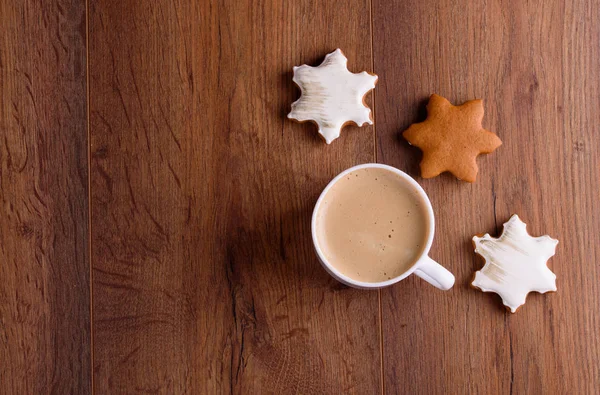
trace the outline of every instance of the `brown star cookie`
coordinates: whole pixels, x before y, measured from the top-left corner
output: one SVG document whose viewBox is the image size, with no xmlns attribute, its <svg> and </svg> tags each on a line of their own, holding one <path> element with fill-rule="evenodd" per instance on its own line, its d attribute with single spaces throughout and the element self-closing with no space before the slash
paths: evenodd
<svg viewBox="0 0 600 395">
<path fill-rule="evenodd" d="M 432 178 L 447 170 L 460 179 L 470 182 L 475 182 L 478 169 L 475 158 L 480 154 L 492 152 L 502 144 L 501 140 L 493 133 L 482 128 L 482 120 L 484 115 L 483 100 L 471 100 L 459 106 L 454 106 L 446 99 L 436 94 L 432 94 L 427 105 L 428 116 L 424 122 L 412 124 L 403 134 L 404 138 L 412 145 L 419 147 L 423 152 L 423 158 L 420 165 L 423 178 Z"/>
</svg>

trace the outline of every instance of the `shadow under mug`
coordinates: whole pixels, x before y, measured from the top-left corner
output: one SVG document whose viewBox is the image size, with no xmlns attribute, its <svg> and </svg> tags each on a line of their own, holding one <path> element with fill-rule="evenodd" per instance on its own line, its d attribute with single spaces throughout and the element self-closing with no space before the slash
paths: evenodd
<svg viewBox="0 0 600 395">
<path fill-rule="evenodd" d="M 433 240 L 435 224 L 433 210 L 429 199 L 422 187 L 411 177 L 407 174 L 391 166 L 381 164 L 369 163 L 352 167 L 344 171 L 334 178 L 324 189 L 316 203 L 313 213 L 311 227 L 313 244 L 318 258 L 321 264 L 330 275 L 342 283 L 355 288 L 368 289 L 376 289 L 388 286 L 396 283 L 404 279 L 413 273 L 439 289 L 444 290 L 450 289 L 453 285 L 455 281 L 454 275 L 438 263 L 431 259 L 428 255 Z M 376 168 L 388 170 L 401 178 L 415 188 L 425 205 L 427 214 L 428 226 L 428 231 L 426 245 L 418 259 L 410 268 L 400 275 L 388 280 L 379 282 L 364 282 L 349 277 L 338 271 L 335 267 L 324 255 L 320 247 L 317 235 L 316 222 L 319 209 L 324 198 L 327 193 L 338 180 L 350 173 L 365 168 Z"/>
</svg>

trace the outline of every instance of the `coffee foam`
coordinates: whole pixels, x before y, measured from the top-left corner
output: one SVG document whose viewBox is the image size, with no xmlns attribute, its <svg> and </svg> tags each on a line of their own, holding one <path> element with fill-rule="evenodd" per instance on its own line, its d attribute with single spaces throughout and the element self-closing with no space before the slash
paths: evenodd
<svg viewBox="0 0 600 395">
<path fill-rule="evenodd" d="M 381 282 L 400 276 L 414 265 L 423 252 L 427 244 L 429 216 L 426 203 L 415 186 L 391 171 L 383 168 L 363 168 L 350 172 L 338 180 L 327 192 L 323 198 L 316 216 L 316 233 L 319 246 L 326 259 L 341 273 L 355 280 L 366 282 Z"/>
</svg>

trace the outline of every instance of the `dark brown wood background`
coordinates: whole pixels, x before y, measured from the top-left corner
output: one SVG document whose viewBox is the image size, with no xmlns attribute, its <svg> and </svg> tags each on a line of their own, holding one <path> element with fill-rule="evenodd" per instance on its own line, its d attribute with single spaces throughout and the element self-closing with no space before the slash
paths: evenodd
<svg viewBox="0 0 600 395">
<path fill-rule="evenodd" d="M 596 394 L 600 386 L 600 203 L 600 4 L 596 1 L 461 1 L 445 0 L 255 1 L 0 0 L 0 394 L 69 393 L 358 393 Z M 336 283 L 318 266 L 310 240 L 310 213 L 321 190 L 333 176 L 352 165 L 374 161 L 398 167 L 417 178 L 431 198 L 438 223 L 431 256 L 457 275 L 455 288 L 444 293 L 414 277 L 379 292 L 353 290 Z M 558 277 L 558 294 L 533 295 L 515 315 L 506 312 L 497 296 L 472 290 L 467 284 L 483 262 L 473 254 L 470 238 L 478 232 L 497 233 L 512 213 L 519 213 L 534 235 L 549 234 L 561 241 L 549 265 Z M 498 134 L 505 144 L 494 153 L 479 159 L 480 173 L 476 184 L 461 183 L 447 174 L 427 181 L 418 177 L 419 152 L 400 138 L 408 124 L 425 118 L 424 103 L 433 91 L 457 103 L 476 98 L 485 99 L 484 126 Z M 339 47 L 347 54 L 351 71 L 374 71 L 380 80 L 369 100 L 375 114 L 375 127 L 347 127 L 331 147 L 322 143 L 312 125 L 291 123 L 284 117 L 299 93 L 291 81 L 293 65 L 319 63 L 325 54 Z"/>
</svg>

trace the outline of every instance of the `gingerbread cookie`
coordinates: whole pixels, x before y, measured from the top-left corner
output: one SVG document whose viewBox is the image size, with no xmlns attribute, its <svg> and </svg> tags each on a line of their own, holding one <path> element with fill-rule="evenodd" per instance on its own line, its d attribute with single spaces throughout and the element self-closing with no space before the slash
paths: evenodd
<svg viewBox="0 0 600 395">
<path fill-rule="evenodd" d="M 412 145 L 419 147 L 424 152 L 421 167 L 422 178 L 432 178 L 446 171 L 452 172 L 459 179 L 474 183 L 478 170 L 475 157 L 483 153 L 490 153 L 502 144 L 499 138 L 493 133 L 482 128 L 482 121 L 484 112 L 482 99 L 469 101 L 459 106 L 454 106 L 446 99 L 436 94 L 432 94 L 427 105 L 428 116 L 424 122 L 412 124 L 403 134 L 404 138 Z"/>
<path fill-rule="evenodd" d="M 492 238 L 488 233 L 481 237 L 473 237 L 475 252 L 485 259 L 485 265 L 481 270 L 476 272 L 472 285 L 484 292 L 495 292 L 502 298 L 504 305 L 514 313 L 519 307 L 525 303 L 528 293 L 534 291 L 541 293 L 556 291 L 556 276 L 547 266 L 547 260 L 554 255 L 558 241 L 548 236 L 533 237 L 528 234 L 525 223 L 515 214 L 504 225 L 502 235 L 498 238 Z"/>
<path fill-rule="evenodd" d="M 328 145 L 340 135 L 341 128 L 350 122 L 360 126 L 367 124 L 372 124 L 371 111 L 365 104 L 363 100 L 365 95 L 375 87 L 377 76 L 364 71 L 360 73 L 351 73 L 347 68 L 347 59 L 339 48 L 327 55 L 322 63 L 316 67 L 305 65 L 293 67 L 294 75 L 293 80 L 301 90 L 301 97 L 292 104 L 292 110 L 287 117 L 300 122 L 311 121 L 317 124 L 319 133 L 325 140 Z"/>
</svg>

